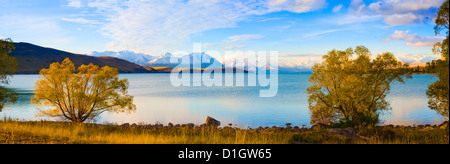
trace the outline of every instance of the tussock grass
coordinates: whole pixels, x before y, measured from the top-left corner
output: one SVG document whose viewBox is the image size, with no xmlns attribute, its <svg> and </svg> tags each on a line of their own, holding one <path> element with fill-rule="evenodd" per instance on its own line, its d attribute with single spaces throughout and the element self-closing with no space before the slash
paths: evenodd
<svg viewBox="0 0 450 164">
<path fill-rule="evenodd" d="M 13 144 L 289 144 L 292 138 L 292 132 L 287 131 L 281 132 L 260 132 L 247 130 L 227 128 L 222 129 L 206 128 L 198 128 L 190 129 L 186 127 L 157 129 L 133 128 L 125 128 L 115 125 L 71 124 L 73 123 L 49 122 L 27 122 L 5 121 L 0 121 L 0 143 Z"/>
<path fill-rule="evenodd" d="M 141 127 L 129 127 L 125 128 L 117 125 L 73 124 L 73 123 L 40 121 L 34 122 L 24 122 L 8 120 L 0 121 L 0 144 L 294 144 L 292 143 L 301 144 L 449 144 L 449 132 L 448 128 L 435 128 L 431 127 L 421 128 L 391 128 L 383 127 L 361 128 L 357 129 L 358 133 L 356 137 L 349 137 L 331 133 L 327 129 L 315 130 L 303 130 L 299 132 L 295 132 L 288 130 L 277 130 L 273 129 L 259 130 L 251 130 L 228 128 L 196 128 L 180 127 L 153 129 L 149 129 Z"/>
</svg>

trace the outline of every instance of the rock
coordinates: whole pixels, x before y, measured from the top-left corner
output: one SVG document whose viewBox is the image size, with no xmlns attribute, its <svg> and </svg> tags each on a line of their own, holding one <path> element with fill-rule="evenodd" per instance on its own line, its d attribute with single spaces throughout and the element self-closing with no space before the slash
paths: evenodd
<svg viewBox="0 0 450 164">
<path fill-rule="evenodd" d="M 121 125 L 121 127 L 126 128 L 130 127 L 130 124 L 129 123 L 125 123 Z"/>
<path fill-rule="evenodd" d="M 168 125 L 169 129 L 170 128 L 174 127 L 173 123 L 169 122 Z"/>
<path fill-rule="evenodd" d="M 293 128 L 290 126 L 286 126 L 287 131 L 288 130 L 291 130 Z"/>
<path fill-rule="evenodd" d="M 133 123 L 130 127 L 134 128 L 138 127 L 136 123 Z"/>
<path fill-rule="evenodd" d="M 293 129 L 294 132 L 300 132 L 302 130 L 297 126 L 296 125 Z"/>
<path fill-rule="evenodd" d="M 157 129 L 163 129 L 164 127 L 165 126 L 161 124 L 157 124 L 153 126 Z"/>
<path fill-rule="evenodd" d="M 291 125 L 293 124 L 289 123 L 286 123 L 285 126 L 286 124 L 286 129 L 289 130 L 291 130 L 292 129 Z"/>
<path fill-rule="evenodd" d="M 348 128 L 344 129 L 328 129 L 327 132 L 331 134 L 339 135 L 344 137 L 352 139 L 356 139 L 358 136 L 357 131 L 355 129 L 351 128 Z"/>
<path fill-rule="evenodd" d="M 390 124 L 385 127 L 389 128 L 394 128 L 394 125 Z"/>
<path fill-rule="evenodd" d="M 264 128 L 260 126 L 260 127 L 257 128 L 258 131 L 263 131 L 264 129 Z"/>
<path fill-rule="evenodd" d="M 445 122 L 439 125 L 438 127 L 441 129 L 447 129 L 449 127 L 449 123 L 450 122 L 446 121 Z"/>
<path fill-rule="evenodd" d="M 207 116 L 206 121 L 206 125 L 215 127 L 219 127 L 221 123 L 221 122 L 209 116 Z"/>
</svg>

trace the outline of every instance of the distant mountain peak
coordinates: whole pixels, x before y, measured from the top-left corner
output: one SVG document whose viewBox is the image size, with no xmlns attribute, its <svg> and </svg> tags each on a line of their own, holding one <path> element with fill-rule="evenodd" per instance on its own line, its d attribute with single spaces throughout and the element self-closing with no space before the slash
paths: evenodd
<svg viewBox="0 0 450 164">
<path fill-rule="evenodd" d="M 117 52 L 113 51 L 97 52 L 95 51 L 90 54 L 91 55 L 96 57 L 107 56 L 114 57 L 129 61 L 139 65 L 143 65 L 150 61 L 154 59 L 155 57 L 146 54 L 140 53 L 136 53 L 131 51 L 125 50 L 126 51 L 121 51 Z"/>
</svg>

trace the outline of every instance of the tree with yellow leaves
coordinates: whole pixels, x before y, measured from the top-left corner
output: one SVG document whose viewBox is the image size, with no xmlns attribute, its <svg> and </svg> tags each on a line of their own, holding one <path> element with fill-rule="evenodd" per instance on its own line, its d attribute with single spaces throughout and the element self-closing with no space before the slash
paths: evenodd
<svg viewBox="0 0 450 164">
<path fill-rule="evenodd" d="M 390 90 L 390 86 L 392 82 L 397 81 L 403 83 L 411 77 L 408 64 L 404 64 L 396 59 L 392 53 L 384 53 L 378 56 L 374 59 L 371 58 L 370 52 L 365 46 L 359 46 L 354 50 L 350 48 L 344 51 L 333 50 L 323 57 L 324 61 L 313 66 L 313 74 L 309 80 L 313 85 L 307 89 L 309 106 L 311 113 L 311 123 L 339 123 L 343 126 L 367 126 L 379 123 L 379 116 L 384 111 L 390 110 L 390 104 L 385 99 Z"/>
<path fill-rule="evenodd" d="M 117 69 L 108 66 L 100 67 L 93 64 L 85 65 L 81 65 L 77 70 L 71 60 L 67 58 L 61 63 L 52 63 L 49 68 L 41 70 L 39 79 L 36 83 L 34 90 L 35 97 L 31 99 L 32 103 L 39 105 L 41 109 L 39 114 L 42 116 L 59 117 L 75 123 L 82 123 L 88 120 L 94 120 L 96 117 L 105 112 L 111 112 L 118 113 L 135 111 L 136 107 L 133 103 L 133 96 L 128 95 L 127 91 L 129 84 L 127 79 L 120 80 L 118 77 L 119 74 Z"/>
<path fill-rule="evenodd" d="M 17 93 L 16 93 L 12 90 L 8 89 L 4 86 L 2 85 L 8 85 L 9 83 L 9 79 L 14 73 L 17 67 L 18 66 L 15 58 L 8 55 L 15 49 L 13 41 L 10 39 L 0 39 L 0 113 L 6 103 L 15 103 L 17 99 Z"/>
</svg>

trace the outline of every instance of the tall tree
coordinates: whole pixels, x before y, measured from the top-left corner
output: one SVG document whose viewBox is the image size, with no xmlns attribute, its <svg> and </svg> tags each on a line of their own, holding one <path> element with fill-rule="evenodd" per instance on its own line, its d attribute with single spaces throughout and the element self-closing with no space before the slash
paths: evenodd
<svg viewBox="0 0 450 164">
<path fill-rule="evenodd" d="M 9 89 L 2 85 L 8 85 L 9 83 L 9 77 L 11 77 L 14 73 L 17 67 L 17 63 L 15 58 L 14 57 L 10 57 L 9 55 L 15 47 L 13 41 L 10 39 L 0 39 L 0 113 L 6 103 L 14 103 L 17 99 L 17 94 L 13 91 Z"/>
<path fill-rule="evenodd" d="M 438 16 L 435 21 L 436 25 L 435 30 L 436 35 L 438 35 L 444 30 L 446 30 L 447 37 L 443 41 L 438 43 L 434 46 L 433 51 L 436 54 L 441 55 L 441 59 L 437 61 L 436 65 L 436 69 L 437 75 L 439 79 L 428 87 L 427 95 L 429 99 L 429 105 L 430 109 L 434 110 L 441 115 L 448 119 L 449 115 L 449 1 L 447 0 L 440 8 L 438 12 Z"/>
<path fill-rule="evenodd" d="M 312 114 L 311 123 L 341 123 L 347 126 L 361 126 L 374 125 L 379 123 L 379 115 L 384 111 L 390 110 L 390 104 L 385 99 L 390 90 L 390 84 L 394 81 L 398 81 L 404 83 L 405 79 L 411 78 L 409 66 L 398 61 L 392 53 L 385 53 L 372 60 L 369 50 L 363 46 L 359 46 L 354 50 L 350 48 L 344 51 L 333 50 L 323 57 L 324 61 L 313 66 L 313 74 L 309 81 L 314 85 L 307 89 L 309 105 L 310 110 Z"/>
<path fill-rule="evenodd" d="M 118 75 L 118 69 L 106 66 L 101 68 L 92 64 L 80 66 L 77 70 L 78 74 L 75 74 L 76 69 L 73 63 L 67 58 L 61 63 L 52 63 L 48 69 L 42 69 L 40 72 L 40 77 L 36 84 L 34 93 L 35 97 L 31 99 L 32 103 L 38 104 L 44 108 L 39 113 L 44 116 L 59 117 L 77 123 L 81 123 L 89 120 L 93 120 L 102 113 L 107 112 L 111 112 L 118 113 L 135 111 L 136 107 L 133 103 L 133 97 L 127 94 L 129 83 L 127 79 L 119 80 Z"/>
</svg>

